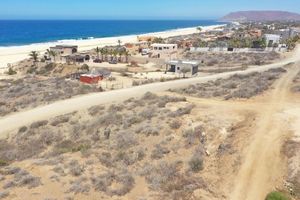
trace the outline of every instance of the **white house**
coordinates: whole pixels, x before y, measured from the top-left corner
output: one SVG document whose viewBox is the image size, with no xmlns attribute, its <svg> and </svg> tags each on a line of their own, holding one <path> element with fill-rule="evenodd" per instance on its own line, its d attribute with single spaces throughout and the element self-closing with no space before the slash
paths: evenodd
<svg viewBox="0 0 300 200">
<path fill-rule="evenodd" d="M 162 58 L 167 60 L 176 59 L 177 57 L 178 49 L 178 45 L 176 44 L 161 44 L 155 43 L 151 45 L 150 57 L 155 58 Z"/>
<path fill-rule="evenodd" d="M 166 72 L 170 72 L 182 74 L 180 73 L 188 73 L 192 75 L 198 73 L 198 70 L 200 63 L 196 61 L 192 61 L 176 60 L 171 60 L 166 62 Z"/>
<path fill-rule="evenodd" d="M 280 35 L 270 34 L 265 34 L 264 37 L 266 41 L 267 46 L 270 47 L 271 47 L 275 44 L 280 44 L 281 38 L 281 36 Z"/>
</svg>

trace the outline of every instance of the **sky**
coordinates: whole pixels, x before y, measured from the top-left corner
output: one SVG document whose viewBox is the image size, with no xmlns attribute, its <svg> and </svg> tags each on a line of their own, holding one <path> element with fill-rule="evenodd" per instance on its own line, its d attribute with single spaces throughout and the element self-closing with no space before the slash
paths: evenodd
<svg viewBox="0 0 300 200">
<path fill-rule="evenodd" d="M 0 19 L 196 19 L 217 19 L 228 13 L 233 11 L 250 10 L 282 10 L 300 13 L 300 0 L 2 0 L 0 3 Z"/>
</svg>

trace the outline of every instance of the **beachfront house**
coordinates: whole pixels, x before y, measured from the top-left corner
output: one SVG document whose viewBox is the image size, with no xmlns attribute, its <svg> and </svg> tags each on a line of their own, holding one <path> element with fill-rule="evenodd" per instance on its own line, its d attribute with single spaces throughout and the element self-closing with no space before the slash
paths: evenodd
<svg viewBox="0 0 300 200">
<path fill-rule="evenodd" d="M 150 57 L 155 58 L 160 58 L 168 60 L 176 59 L 177 58 L 178 50 L 178 45 L 176 44 L 164 44 L 156 43 L 151 45 Z"/>
<path fill-rule="evenodd" d="M 137 36 L 138 43 L 139 42 L 148 42 L 152 43 L 156 38 L 157 37 L 151 36 Z"/>
<path fill-rule="evenodd" d="M 266 42 L 267 47 L 272 47 L 276 44 L 279 45 L 281 40 L 281 36 L 280 35 L 272 34 L 266 34 L 265 33 L 264 38 Z"/>
<path fill-rule="evenodd" d="M 50 58 L 52 60 L 56 62 L 66 62 L 65 58 L 68 56 L 72 55 L 78 52 L 78 46 L 68 45 L 58 45 L 54 47 L 50 47 L 50 51 L 53 51 L 55 53 L 55 57 L 48 55 Z"/>
<path fill-rule="evenodd" d="M 149 48 L 149 42 L 145 41 L 139 41 L 141 42 L 130 43 L 126 43 L 125 46 L 126 50 L 130 53 L 128 54 L 134 55 L 138 53 L 141 53 L 143 49 L 145 49 Z"/>
<path fill-rule="evenodd" d="M 198 73 L 198 71 L 200 63 L 196 61 L 192 61 L 178 60 L 171 60 L 166 62 L 166 72 L 168 72 L 182 74 L 186 75 L 184 74 L 194 75 Z"/>
</svg>

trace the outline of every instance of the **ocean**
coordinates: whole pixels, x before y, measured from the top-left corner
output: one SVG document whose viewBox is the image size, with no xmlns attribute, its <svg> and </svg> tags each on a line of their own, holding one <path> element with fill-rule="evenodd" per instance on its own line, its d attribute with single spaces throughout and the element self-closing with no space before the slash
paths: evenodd
<svg viewBox="0 0 300 200">
<path fill-rule="evenodd" d="M 158 32 L 182 28 L 186 28 L 200 26 L 207 26 L 220 24 L 220 22 L 209 20 L 170 20 L 166 21 L 156 20 L 0 20 L 0 47 L 17 46 L 39 43 L 51 42 L 55 42 L 63 40 L 86 40 L 96 38 L 112 37 L 117 36 Z"/>
</svg>

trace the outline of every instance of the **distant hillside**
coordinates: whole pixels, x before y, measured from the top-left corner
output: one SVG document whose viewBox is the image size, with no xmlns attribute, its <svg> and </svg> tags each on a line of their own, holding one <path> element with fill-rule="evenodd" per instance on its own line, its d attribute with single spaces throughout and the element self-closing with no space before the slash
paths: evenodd
<svg viewBox="0 0 300 200">
<path fill-rule="evenodd" d="M 300 14 L 282 11 L 240 11 L 238 12 L 233 12 L 227 15 L 220 19 L 222 21 L 227 21 L 225 22 L 232 21 L 300 21 Z"/>
</svg>

